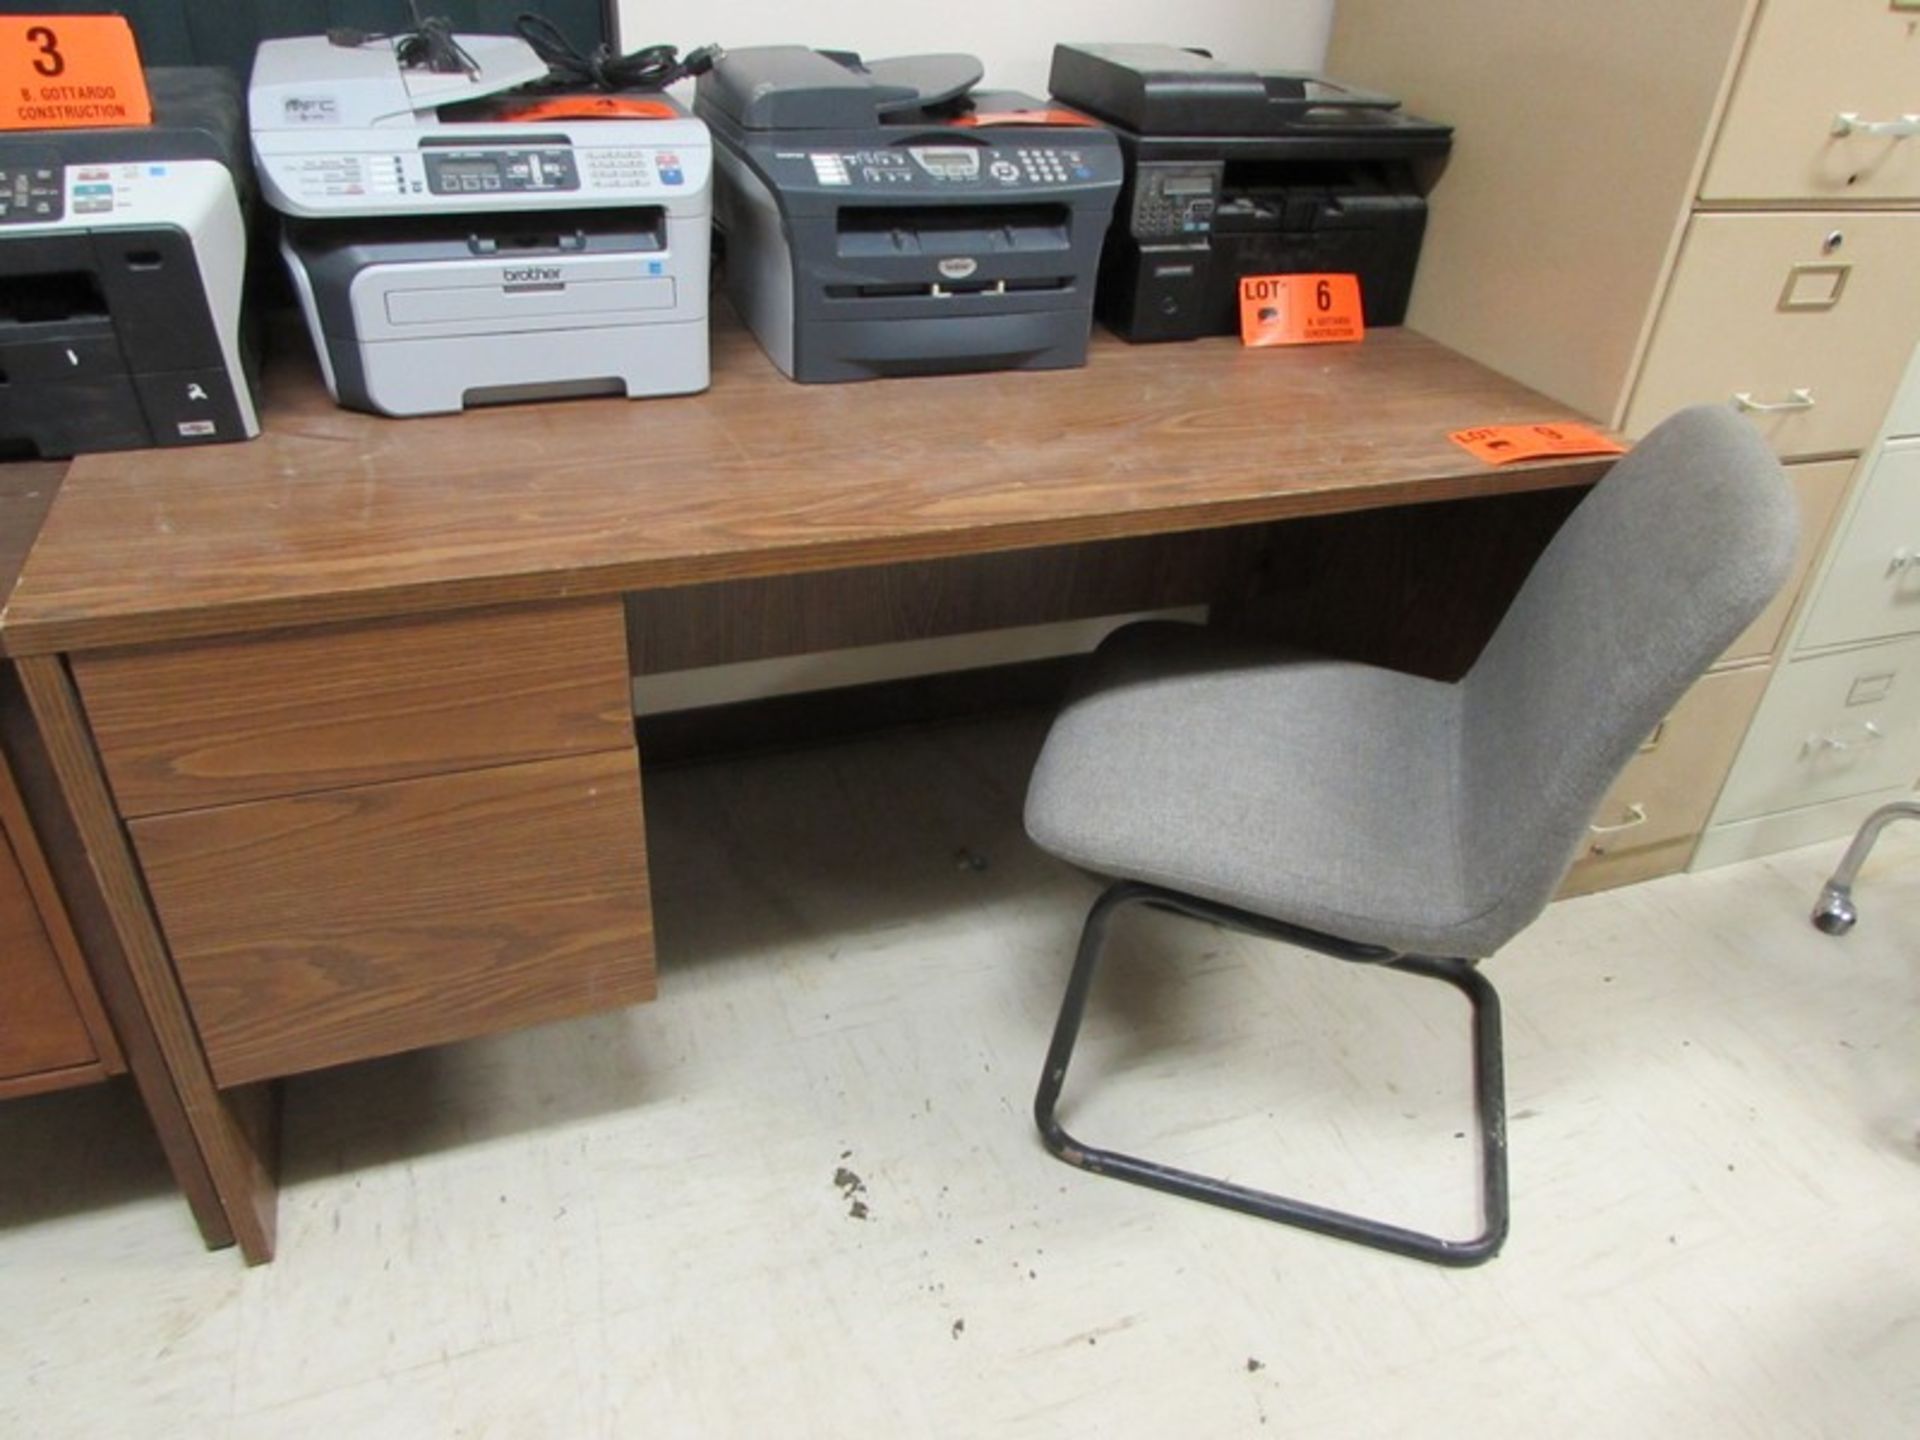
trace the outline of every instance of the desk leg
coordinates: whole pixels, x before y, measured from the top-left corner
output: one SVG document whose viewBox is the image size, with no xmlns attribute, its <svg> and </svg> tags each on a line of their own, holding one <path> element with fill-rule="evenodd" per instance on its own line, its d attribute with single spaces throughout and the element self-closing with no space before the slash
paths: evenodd
<svg viewBox="0 0 1920 1440">
<path fill-rule="evenodd" d="M 116 1022 L 157 1046 L 165 1074 L 138 1076 L 170 1151 L 178 1136 L 168 1134 L 167 1117 L 182 1117 L 232 1236 L 249 1264 L 263 1263 L 273 1258 L 277 1197 L 274 1145 L 277 1098 L 268 1086 L 222 1093 L 215 1086 L 123 827 L 114 806 L 77 695 L 60 656 L 19 658 L 17 669 L 115 933 L 119 953 L 94 956 Z M 221 1231 L 200 1215 L 209 1243 L 220 1243 Z"/>
</svg>

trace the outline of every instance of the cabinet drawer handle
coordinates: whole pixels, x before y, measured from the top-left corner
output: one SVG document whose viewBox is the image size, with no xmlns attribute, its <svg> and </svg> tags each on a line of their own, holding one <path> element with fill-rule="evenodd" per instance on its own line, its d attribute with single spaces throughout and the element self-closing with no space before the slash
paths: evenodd
<svg viewBox="0 0 1920 1440">
<path fill-rule="evenodd" d="M 1756 413 L 1773 413 L 1808 410 L 1814 408 L 1817 403 L 1808 387 L 1791 390 L 1787 400 L 1776 402 L 1764 402 L 1756 400 L 1750 392 L 1737 392 L 1733 398 L 1735 406 L 1743 412 Z"/>
<path fill-rule="evenodd" d="M 1589 832 L 1595 835 L 1605 835 L 1617 833 L 1635 828 L 1647 822 L 1649 817 L 1643 804 L 1635 803 L 1627 806 L 1626 813 L 1629 818 L 1623 822 L 1610 825 L 1589 824 Z"/>
<path fill-rule="evenodd" d="M 1920 114 L 1904 114 L 1894 120 L 1880 121 L 1862 120 L 1858 112 L 1842 112 L 1835 115 L 1831 130 L 1832 135 L 1839 137 L 1858 135 L 1898 139 L 1910 138 L 1920 134 Z"/>
<path fill-rule="evenodd" d="M 1830 735 L 1818 735 L 1810 737 L 1803 748 L 1804 753 L 1843 752 L 1883 740 L 1886 736 L 1877 723 L 1869 721 L 1862 725 L 1862 733 L 1857 739 L 1845 739 Z"/>
<path fill-rule="evenodd" d="M 1891 575 L 1920 565 L 1920 549 L 1903 547 L 1894 552 L 1889 561 L 1888 570 Z"/>
</svg>

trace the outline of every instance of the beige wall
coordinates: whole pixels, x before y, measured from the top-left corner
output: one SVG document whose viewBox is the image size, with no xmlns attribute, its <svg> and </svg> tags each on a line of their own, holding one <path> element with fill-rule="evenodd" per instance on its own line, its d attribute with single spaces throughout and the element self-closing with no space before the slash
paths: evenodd
<svg viewBox="0 0 1920 1440">
<path fill-rule="evenodd" d="M 1152 41 L 1207 48 L 1224 58 L 1259 68 L 1317 69 L 1324 56 L 1333 0 L 1080 0 L 970 0 L 960 5 L 933 5 L 902 0 L 625 0 L 619 0 L 620 35 L 628 49 L 665 41 L 685 49 L 710 42 L 738 46 L 785 42 L 854 50 L 868 56 L 961 50 L 984 60 L 989 84 L 1043 95 L 1052 46 L 1060 40 Z"/>
</svg>

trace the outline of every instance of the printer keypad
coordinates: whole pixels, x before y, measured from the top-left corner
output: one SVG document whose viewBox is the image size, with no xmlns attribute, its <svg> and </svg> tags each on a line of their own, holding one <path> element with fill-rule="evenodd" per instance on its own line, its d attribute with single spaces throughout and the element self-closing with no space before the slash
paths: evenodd
<svg viewBox="0 0 1920 1440">
<path fill-rule="evenodd" d="M 653 169 L 649 152 L 641 149 L 585 151 L 586 176 L 595 188 L 625 188 L 644 187 L 651 183 Z M 668 173 L 667 160 L 671 157 L 661 156 L 661 177 L 664 183 Z"/>
<path fill-rule="evenodd" d="M 1065 184 L 1069 177 L 1069 165 L 1060 153 L 1046 149 L 1029 150 L 1024 149 L 1017 152 L 1020 167 L 1029 182 L 1037 184 Z"/>
<path fill-rule="evenodd" d="M 64 176 L 60 167 L 20 166 L 0 168 L 0 224 L 44 224 L 62 219 L 65 211 Z"/>
</svg>

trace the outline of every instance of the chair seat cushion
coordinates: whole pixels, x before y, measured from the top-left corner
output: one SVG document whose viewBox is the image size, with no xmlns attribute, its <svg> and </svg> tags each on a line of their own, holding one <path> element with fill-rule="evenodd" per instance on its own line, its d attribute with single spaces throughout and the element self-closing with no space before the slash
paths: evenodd
<svg viewBox="0 0 1920 1440">
<path fill-rule="evenodd" d="M 1196 626 L 1155 622 L 1126 627 L 1108 638 L 1048 736 L 1028 793 L 1025 824 L 1036 843 L 1061 858 L 1106 875 L 1155 883 L 1341 937 L 1406 952 L 1480 956 L 1492 948 L 1474 929 L 1458 846 L 1459 687 L 1223 635 Z"/>
</svg>

